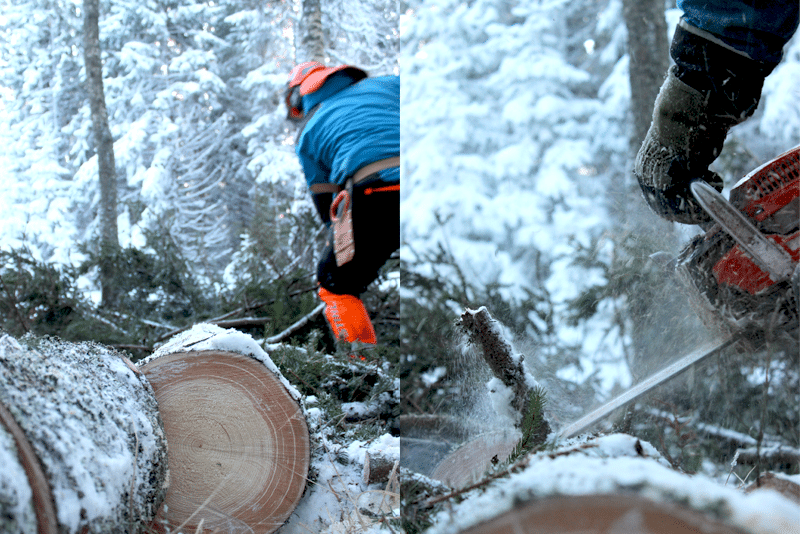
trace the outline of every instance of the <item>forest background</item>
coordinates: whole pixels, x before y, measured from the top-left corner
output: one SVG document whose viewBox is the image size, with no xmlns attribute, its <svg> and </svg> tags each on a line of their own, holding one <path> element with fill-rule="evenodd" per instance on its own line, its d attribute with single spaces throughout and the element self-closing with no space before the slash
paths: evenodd
<svg viewBox="0 0 800 534">
<path fill-rule="evenodd" d="M 402 262 L 393 261 L 365 298 L 402 384 L 401 414 L 467 414 L 466 420 L 485 420 L 485 371 L 463 347 L 453 323 L 463 308 L 485 305 L 500 319 L 549 394 L 549 413 L 556 427 L 680 355 L 706 335 L 670 279 L 647 257 L 660 249 L 674 255 L 694 230 L 664 223 L 644 209 L 630 171 L 633 154 L 667 64 L 668 39 L 679 15 L 673 3 L 602 0 L 353 2 L 337 0 L 291 2 L 189 1 L 100 2 L 99 26 L 105 101 L 114 157 L 112 218 L 98 182 L 99 168 L 84 60 L 82 1 L 1 1 L 0 6 L 0 171 L 3 176 L 0 221 L 0 328 L 16 336 L 31 333 L 104 342 L 143 356 L 172 333 L 197 321 L 220 320 L 267 340 L 314 310 L 315 257 L 324 238 L 306 193 L 282 99 L 288 70 L 296 62 L 316 56 L 328 63 L 353 63 L 375 75 L 401 73 L 402 213 Z M 763 441 L 764 436 L 797 447 L 799 440 L 797 355 L 777 357 L 732 355 L 693 386 L 641 409 L 650 419 L 640 423 L 679 466 L 720 472 L 729 460 L 711 426 Z M 800 38 L 787 45 L 785 60 L 768 79 L 757 115 L 732 131 L 717 167 L 729 187 L 750 170 L 800 140 Z M 291 341 L 331 352 L 335 350 L 323 320 L 319 316 Z M 694 421 L 695 441 L 691 448 L 667 421 Z M 648 6 L 650 13 L 630 13 L 633 5 Z"/>
</svg>

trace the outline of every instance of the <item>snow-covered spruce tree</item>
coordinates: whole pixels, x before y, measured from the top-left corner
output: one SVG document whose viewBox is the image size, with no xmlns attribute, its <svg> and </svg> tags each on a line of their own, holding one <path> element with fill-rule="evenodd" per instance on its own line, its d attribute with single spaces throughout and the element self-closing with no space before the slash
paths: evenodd
<svg viewBox="0 0 800 534">
<path fill-rule="evenodd" d="M 23 240 L 39 257 L 63 262 L 69 260 L 69 250 L 64 250 L 59 244 L 70 239 L 73 227 L 70 223 L 68 194 L 72 175 L 80 163 L 71 154 L 69 138 L 60 133 L 79 111 L 85 98 L 82 87 L 81 18 L 73 3 L 46 0 L 26 3 L 3 2 L 3 37 L 0 41 L 0 84 L 5 90 L 3 117 L 4 142 L 2 148 L 7 164 L 6 181 L 12 184 L 7 191 L 14 197 L 5 199 L 7 206 L 15 215 L 7 225 L 8 237 L 3 241 L 10 246 L 20 246 Z"/>
<path fill-rule="evenodd" d="M 604 366 L 626 373 L 616 339 L 602 337 L 603 321 L 571 328 L 564 319 L 565 304 L 600 273 L 570 265 L 573 243 L 589 244 L 608 228 L 604 200 L 610 178 L 618 173 L 619 153 L 628 149 L 624 132 L 627 79 L 617 63 L 625 35 L 616 30 L 615 6 L 562 2 L 507 3 L 488 0 L 467 4 L 443 1 L 408 4 L 413 12 L 401 25 L 404 63 L 402 147 L 406 173 L 402 200 L 404 257 L 434 256 L 440 244 L 455 259 L 466 279 L 477 286 L 495 284 L 500 302 L 481 302 L 494 311 L 529 291 L 544 291 L 553 308 L 546 320 L 553 325 L 553 334 L 544 340 L 533 333 L 546 325 L 536 313 L 524 318 L 530 325 L 514 332 L 538 345 L 528 358 L 534 369 L 571 371 L 579 382 Z M 421 274 L 431 274 L 432 268 L 423 261 L 408 267 Z M 457 271 L 437 269 L 436 275 L 455 279 Z M 588 45 L 590 36 L 606 48 L 595 50 Z"/>
</svg>

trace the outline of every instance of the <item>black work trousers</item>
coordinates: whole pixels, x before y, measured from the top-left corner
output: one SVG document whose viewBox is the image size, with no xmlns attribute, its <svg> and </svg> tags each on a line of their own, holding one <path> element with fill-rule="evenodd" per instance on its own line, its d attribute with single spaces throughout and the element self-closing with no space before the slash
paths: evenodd
<svg viewBox="0 0 800 534">
<path fill-rule="evenodd" d="M 352 200 L 353 237 L 355 244 L 355 253 L 352 260 L 341 266 L 337 266 L 333 246 L 333 231 L 332 226 L 318 266 L 318 281 L 322 287 L 333 293 L 353 295 L 357 297 L 366 290 L 367 286 L 377 278 L 380 269 L 400 244 L 400 225 L 399 190 L 384 190 L 399 184 L 385 182 L 377 178 L 363 180 L 353 187 Z"/>
</svg>

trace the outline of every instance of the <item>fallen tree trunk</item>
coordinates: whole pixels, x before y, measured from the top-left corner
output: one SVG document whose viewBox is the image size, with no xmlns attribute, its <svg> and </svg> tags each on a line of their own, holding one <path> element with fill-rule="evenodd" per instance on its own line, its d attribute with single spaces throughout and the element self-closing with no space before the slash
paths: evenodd
<svg viewBox="0 0 800 534">
<path fill-rule="evenodd" d="M 304 491 L 310 462 L 309 437 L 305 419 L 296 397 L 292 395 L 266 356 L 249 336 L 203 325 L 160 350 L 140 366 L 155 390 L 169 445 L 170 483 L 164 505 L 154 526 L 161 531 L 206 532 L 242 532 L 268 534 L 279 528 L 295 509 Z M 263 362 L 252 355 L 223 350 L 227 345 L 238 351 L 247 345 L 247 352 L 260 352 Z"/>
<path fill-rule="evenodd" d="M 166 443 L 155 397 L 147 381 L 123 355 L 100 345 L 46 340 L 19 342 L 8 336 L 1 336 L 0 344 L 0 454 L 4 459 L 0 477 L 0 533 L 92 533 L 127 532 L 152 520 L 163 499 L 167 474 Z"/>
</svg>

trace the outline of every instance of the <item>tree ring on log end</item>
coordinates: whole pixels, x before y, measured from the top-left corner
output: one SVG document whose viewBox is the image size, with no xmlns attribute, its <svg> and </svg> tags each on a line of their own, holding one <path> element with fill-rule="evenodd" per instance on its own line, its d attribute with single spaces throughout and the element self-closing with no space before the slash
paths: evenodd
<svg viewBox="0 0 800 534">
<path fill-rule="evenodd" d="M 197 351 L 167 354 L 149 362 L 142 367 L 155 392 L 166 433 L 171 481 L 158 519 L 173 529 L 180 527 L 193 533 L 201 522 L 208 532 L 243 532 L 265 534 L 273 532 L 287 520 L 303 494 L 310 461 L 308 429 L 300 407 L 273 373 L 258 360 L 235 353 L 219 351 Z"/>
<path fill-rule="evenodd" d="M 527 534 L 574 534 L 578 533 L 599 534 L 635 533 L 640 534 L 744 534 L 739 530 L 724 524 L 706 514 L 666 502 L 657 502 L 634 494 L 623 493 L 608 495 L 554 496 L 527 502 L 487 522 L 462 530 L 459 534 L 503 534 L 511 532 L 523 532 Z"/>
</svg>

